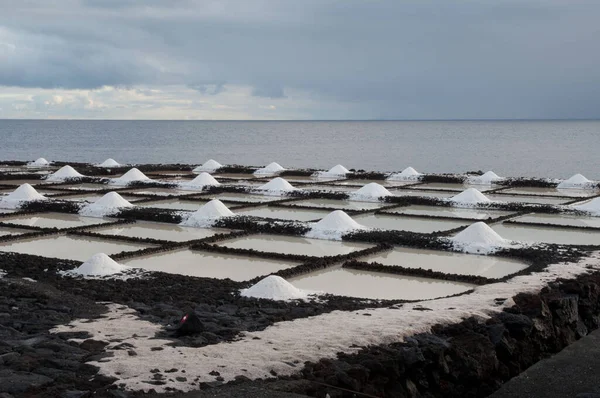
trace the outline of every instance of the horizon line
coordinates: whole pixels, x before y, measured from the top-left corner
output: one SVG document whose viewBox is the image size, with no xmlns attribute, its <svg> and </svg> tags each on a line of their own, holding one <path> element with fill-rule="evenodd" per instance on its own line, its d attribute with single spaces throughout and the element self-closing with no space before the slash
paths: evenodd
<svg viewBox="0 0 600 398">
<path fill-rule="evenodd" d="M 600 121 L 600 118 L 490 118 L 474 119 L 468 118 L 446 119 L 352 119 L 100 119 L 68 118 L 63 119 L 53 118 L 0 118 L 0 121 L 121 121 L 126 121 L 130 122 L 141 121 L 166 122 L 429 122 L 442 121 L 446 122 L 455 121 Z"/>
</svg>

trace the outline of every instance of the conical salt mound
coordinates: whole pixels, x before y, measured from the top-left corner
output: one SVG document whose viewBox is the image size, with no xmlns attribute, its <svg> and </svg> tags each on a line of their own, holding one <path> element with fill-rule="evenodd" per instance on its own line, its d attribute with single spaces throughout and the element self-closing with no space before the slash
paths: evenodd
<svg viewBox="0 0 600 398">
<path fill-rule="evenodd" d="M 386 179 L 391 180 L 396 180 L 400 181 L 413 180 L 417 180 L 422 175 L 418 171 L 413 168 L 409 166 L 399 173 L 395 173 L 391 175 Z"/>
<path fill-rule="evenodd" d="M 29 166 L 40 167 L 48 166 L 50 163 L 44 158 L 39 158 L 32 162 L 31 162 L 28 164 Z"/>
<path fill-rule="evenodd" d="M 103 162 L 98 165 L 98 167 L 103 167 L 107 168 L 116 167 L 120 167 L 121 165 L 113 159 L 112 158 L 108 158 Z"/>
<path fill-rule="evenodd" d="M 42 195 L 35 190 L 30 184 L 26 183 L 21 185 L 14 191 L 7 195 L 4 199 L 18 201 L 28 201 L 43 200 L 48 199 Z"/>
<path fill-rule="evenodd" d="M 291 185 L 288 181 L 280 177 L 276 177 L 278 178 L 273 179 L 267 183 L 259 187 L 258 189 L 268 191 L 293 191 L 297 189 Z"/>
<path fill-rule="evenodd" d="M 98 217 L 102 217 L 116 213 L 122 208 L 135 206 L 115 192 L 109 192 L 93 203 L 87 205 L 80 210 L 79 214 L 86 216 Z"/>
<path fill-rule="evenodd" d="M 476 253 L 485 254 L 491 252 L 499 247 L 506 246 L 508 242 L 487 225 L 483 222 L 478 222 L 471 225 L 450 239 L 454 242 L 456 248 L 471 253 Z"/>
<path fill-rule="evenodd" d="M 576 209 L 582 211 L 588 212 L 594 215 L 600 216 L 600 197 L 591 200 L 583 204 L 572 206 Z"/>
<path fill-rule="evenodd" d="M 275 162 L 273 162 L 263 168 L 259 169 L 254 172 L 254 174 L 275 174 L 283 171 L 287 169 L 282 167 L 282 166 Z"/>
<path fill-rule="evenodd" d="M 47 181 L 62 181 L 71 178 L 76 178 L 85 177 L 77 171 L 72 167 L 67 165 L 61 168 L 57 171 L 47 177 Z"/>
<path fill-rule="evenodd" d="M 353 195 L 366 197 L 377 198 L 385 196 L 394 196 L 391 192 L 381 185 L 377 183 L 369 183 L 361 188 L 354 192 L 353 191 Z"/>
<path fill-rule="evenodd" d="M 338 164 L 327 171 L 327 174 L 336 175 L 345 175 L 349 173 L 350 173 L 350 171 L 342 165 Z"/>
<path fill-rule="evenodd" d="M 180 184 L 180 187 L 188 187 L 201 188 L 205 186 L 219 186 L 220 184 L 216 179 L 209 174 L 205 172 L 201 172 L 197 177 L 190 181 L 184 182 Z"/>
<path fill-rule="evenodd" d="M 582 188 L 591 183 L 593 182 L 581 174 L 576 174 L 564 181 L 563 181 L 559 184 L 558 184 L 557 188 L 561 189 L 568 188 Z"/>
<path fill-rule="evenodd" d="M 204 205 L 199 209 L 190 215 L 188 219 L 183 221 L 180 225 L 198 227 L 209 227 L 220 218 L 235 216 L 235 214 L 228 209 L 219 199 L 214 199 Z"/>
<path fill-rule="evenodd" d="M 474 176 L 469 178 L 468 182 L 471 184 L 487 185 L 491 185 L 492 183 L 503 179 L 500 177 L 495 173 L 493 171 L 489 171 L 480 176 Z"/>
<path fill-rule="evenodd" d="M 481 193 L 481 192 L 474 188 L 469 188 L 464 191 L 454 196 L 450 200 L 453 202 L 461 204 L 471 204 L 484 203 L 491 202 L 491 200 Z"/>
<path fill-rule="evenodd" d="M 193 172 L 213 172 L 217 170 L 222 167 L 224 166 L 220 164 L 220 163 L 212 159 L 211 159 L 199 166 L 194 169 L 193 168 Z"/>
<path fill-rule="evenodd" d="M 330 213 L 320 221 L 314 224 L 309 232 L 305 236 L 310 238 L 323 239 L 328 239 L 341 240 L 342 235 L 355 230 L 366 229 L 366 228 L 354 220 L 343 211 L 337 210 Z"/>
<path fill-rule="evenodd" d="M 77 268 L 71 271 L 70 274 L 74 274 L 84 276 L 106 276 L 118 274 L 131 268 L 120 264 L 119 264 L 112 259 L 107 255 L 103 253 L 97 253 Z"/>
<path fill-rule="evenodd" d="M 241 296 L 245 297 L 275 300 L 284 300 L 303 299 L 307 297 L 307 293 L 295 287 L 284 279 L 278 276 L 272 275 L 268 276 L 249 288 L 241 290 Z"/>
<path fill-rule="evenodd" d="M 127 184 L 131 182 L 140 181 L 146 181 L 151 179 L 135 167 L 130 170 L 120 177 L 112 180 L 112 184 Z"/>
</svg>

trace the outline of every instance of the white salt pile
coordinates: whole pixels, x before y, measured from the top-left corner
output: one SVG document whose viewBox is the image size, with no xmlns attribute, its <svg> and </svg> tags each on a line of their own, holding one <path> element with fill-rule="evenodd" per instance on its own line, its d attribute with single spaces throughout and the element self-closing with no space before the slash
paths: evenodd
<svg viewBox="0 0 600 398">
<path fill-rule="evenodd" d="M 328 213 L 328 215 L 318 222 L 313 224 L 310 231 L 305 234 L 306 237 L 318 239 L 341 240 L 344 234 L 357 230 L 367 229 L 366 227 L 358 223 L 345 213 L 344 211 L 338 210 Z"/>
<path fill-rule="evenodd" d="M 284 279 L 278 276 L 270 275 L 261 280 L 257 283 L 249 288 L 241 290 L 241 297 L 258 298 L 274 300 L 285 300 L 304 299 L 308 297 L 309 293 L 295 287 Z"/>
<path fill-rule="evenodd" d="M 201 172 L 197 177 L 190 181 L 183 182 L 179 184 L 179 188 L 187 190 L 200 190 L 207 186 L 219 186 L 220 184 L 216 179 L 209 174 L 205 172 Z"/>
<path fill-rule="evenodd" d="M 33 167 L 45 167 L 49 165 L 51 163 L 44 158 L 39 158 L 34 161 L 28 163 L 28 166 Z"/>
<path fill-rule="evenodd" d="M 600 197 L 598 197 L 580 205 L 573 205 L 572 207 L 578 210 L 590 213 L 590 215 L 596 216 L 600 216 Z"/>
<path fill-rule="evenodd" d="M 121 165 L 113 159 L 112 158 L 108 158 L 103 162 L 97 165 L 99 167 L 109 168 L 116 167 L 120 167 Z"/>
<path fill-rule="evenodd" d="M 478 190 L 474 188 L 469 188 L 464 191 L 456 195 L 449 199 L 451 201 L 455 204 L 460 205 L 474 205 L 480 203 L 487 203 L 492 201 L 488 198 Z"/>
<path fill-rule="evenodd" d="M 500 248 L 510 245 L 509 241 L 503 238 L 487 225 L 483 222 L 478 222 L 471 225 L 459 233 L 450 240 L 453 241 L 455 249 L 468 253 L 481 254 L 489 254 Z"/>
<path fill-rule="evenodd" d="M 594 185 L 593 182 L 581 174 L 576 174 L 569 178 L 570 179 L 565 180 L 558 184 L 557 189 L 572 189 L 590 188 Z"/>
<path fill-rule="evenodd" d="M 122 196 L 115 192 L 109 192 L 96 201 L 83 207 L 79 212 L 80 215 L 94 217 L 102 217 L 111 215 L 117 213 L 120 209 L 135 206 L 125 199 Z"/>
<path fill-rule="evenodd" d="M 179 224 L 179 225 L 203 228 L 211 227 L 219 218 L 236 216 L 235 214 L 228 209 L 219 199 L 214 199 L 209 202 L 193 213 L 186 219 Z"/>
<path fill-rule="evenodd" d="M 259 169 L 254 172 L 255 175 L 267 175 L 276 174 L 286 170 L 286 169 L 282 167 L 282 166 L 275 162 L 273 162 L 263 168 Z"/>
<path fill-rule="evenodd" d="M 502 180 L 503 178 L 498 176 L 497 174 L 492 171 L 489 171 L 480 176 L 472 176 L 468 178 L 468 182 L 469 184 L 480 185 L 490 185 L 494 183 L 495 182 Z"/>
<path fill-rule="evenodd" d="M 293 187 L 288 181 L 280 177 L 276 177 L 278 178 L 273 179 L 267 183 L 261 186 L 255 190 L 257 193 L 261 193 L 267 195 L 279 195 L 283 193 L 297 190 L 297 188 Z"/>
<path fill-rule="evenodd" d="M 51 181 L 55 182 L 62 181 L 72 178 L 80 178 L 84 176 L 78 172 L 72 167 L 67 165 L 61 168 L 57 171 L 46 178 L 47 181 Z"/>
<path fill-rule="evenodd" d="M 111 184 L 118 185 L 127 185 L 132 182 L 141 181 L 148 181 L 151 179 L 136 168 L 132 168 L 122 176 L 118 178 L 111 180 Z"/>
<path fill-rule="evenodd" d="M 313 174 L 313 177 L 320 178 L 344 178 L 350 171 L 342 165 L 338 164 L 327 171 L 323 171 L 317 172 Z"/>
<path fill-rule="evenodd" d="M 422 174 L 418 172 L 413 168 L 409 166 L 399 173 L 394 173 L 389 176 L 388 176 L 387 180 L 396 181 L 415 181 L 419 180 Z"/>
<path fill-rule="evenodd" d="M 20 207 L 24 202 L 43 200 L 47 200 L 47 198 L 40 194 L 30 185 L 30 184 L 26 183 L 19 186 L 16 190 L 5 196 L 0 198 L 0 208 L 9 209 L 16 209 Z"/>
<path fill-rule="evenodd" d="M 390 196 L 394 196 L 391 192 L 381 185 L 377 183 L 370 183 L 355 191 L 349 194 L 350 200 L 359 201 L 378 201 L 380 197 Z"/>
<path fill-rule="evenodd" d="M 202 172 L 206 172 L 210 173 L 214 172 L 220 168 L 224 166 L 212 159 L 209 160 L 203 164 L 193 169 L 193 172 L 198 173 Z"/>
<path fill-rule="evenodd" d="M 104 277 L 119 274 L 132 268 L 117 263 L 107 255 L 103 253 L 99 253 L 94 255 L 80 266 L 72 270 L 60 272 L 62 275 L 92 277 Z"/>
</svg>

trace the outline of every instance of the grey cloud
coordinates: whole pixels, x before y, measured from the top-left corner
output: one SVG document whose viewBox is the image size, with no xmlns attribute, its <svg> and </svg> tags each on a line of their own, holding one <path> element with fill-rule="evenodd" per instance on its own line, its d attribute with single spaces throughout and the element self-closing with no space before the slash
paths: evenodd
<svg viewBox="0 0 600 398">
<path fill-rule="evenodd" d="M 165 1 L 151 0 L 67 0 L 59 6 L 48 6 L 44 0 L 34 0 L 0 7 L 0 55 L 0 86 L 90 88 L 105 85 L 184 84 L 210 96 L 221 93 L 225 84 L 253 86 L 252 96 L 282 98 L 286 89 L 302 90 L 317 98 L 362 105 L 363 114 L 350 117 L 417 118 L 539 117 L 598 117 L 600 106 L 600 53 L 594 51 L 600 31 L 597 21 L 600 16 L 600 5 L 597 1 L 513 0 L 490 2 L 401 1 L 397 0 L 364 1 L 304 0 L 300 2 L 279 0 Z"/>
</svg>

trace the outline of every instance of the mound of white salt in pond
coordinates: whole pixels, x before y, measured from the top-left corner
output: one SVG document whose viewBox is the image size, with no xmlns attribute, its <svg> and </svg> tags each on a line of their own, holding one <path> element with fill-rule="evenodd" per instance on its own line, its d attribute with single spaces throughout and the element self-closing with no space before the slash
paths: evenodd
<svg viewBox="0 0 600 398">
<path fill-rule="evenodd" d="M 193 172 L 197 173 L 202 172 L 207 172 L 209 173 L 214 172 L 224 166 L 220 164 L 220 163 L 212 159 L 210 159 L 203 164 L 193 169 Z"/>
<path fill-rule="evenodd" d="M 593 182 L 581 174 L 576 174 L 569 178 L 570 179 L 565 180 L 558 184 L 557 188 L 561 189 L 584 188 L 590 187 Z"/>
<path fill-rule="evenodd" d="M 464 191 L 450 198 L 450 202 L 451 201 L 457 204 L 466 205 L 470 205 L 474 204 L 491 202 L 492 201 L 488 198 L 478 190 L 474 188 L 469 188 Z"/>
<path fill-rule="evenodd" d="M 387 179 L 393 181 L 407 181 L 418 180 L 422 174 L 413 168 L 409 166 L 399 173 L 394 173 L 390 175 Z"/>
<path fill-rule="evenodd" d="M 366 227 L 358 223 L 345 213 L 344 211 L 338 210 L 328 213 L 328 215 L 318 222 L 313 224 L 310 231 L 304 235 L 309 238 L 323 239 L 340 240 L 344 234 L 357 230 L 367 229 Z"/>
<path fill-rule="evenodd" d="M 183 189 L 201 189 L 206 186 L 219 186 L 220 184 L 216 179 L 209 174 L 205 172 L 201 172 L 197 177 L 190 181 L 183 182 L 179 184 L 179 187 Z"/>
<path fill-rule="evenodd" d="M 381 185 L 377 183 L 370 183 L 355 191 L 350 194 L 350 200 L 361 201 L 361 200 L 368 201 L 377 201 L 381 197 L 390 196 L 394 196 L 391 192 Z"/>
<path fill-rule="evenodd" d="M 70 178 L 79 178 L 84 176 L 78 172 L 72 167 L 67 165 L 61 168 L 57 171 L 46 178 L 47 181 L 63 181 Z"/>
<path fill-rule="evenodd" d="M 22 203 L 31 201 L 46 200 L 48 199 L 42 195 L 35 190 L 30 184 L 26 183 L 21 185 L 14 191 L 4 197 L 0 197 L 0 208 L 11 209 L 15 209 L 20 207 Z"/>
<path fill-rule="evenodd" d="M 294 187 L 284 178 L 278 177 L 273 179 L 267 183 L 256 189 L 259 191 L 264 191 L 261 193 L 266 193 L 266 194 L 270 193 L 277 194 L 284 192 L 294 191 L 298 189 Z"/>
<path fill-rule="evenodd" d="M 241 290 L 241 297 L 258 298 L 274 300 L 283 300 L 304 299 L 308 297 L 308 293 L 295 287 L 284 279 L 278 276 L 270 275 L 261 280 L 257 283 L 249 288 Z"/>
<path fill-rule="evenodd" d="M 495 173 L 493 171 L 489 171 L 480 176 L 473 176 L 469 177 L 468 182 L 468 183 L 472 184 L 481 185 L 490 185 L 495 182 L 498 181 L 502 180 L 503 178 L 499 176 Z"/>
<path fill-rule="evenodd" d="M 97 165 L 99 167 L 111 168 L 114 167 L 120 167 L 121 165 L 113 159 L 112 158 L 108 158 L 103 162 Z"/>
<path fill-rule="evenodd" d="M 122 208 L 133 207 L 134 205 L 115 192 L 109 192 L 96 201 L 83 207 L 79 212 L 80 215 L 95 217 L 102 217 L 116 213 Z"/>
<path fill-rule="evenodd" d="M 44 158 L 39 158 L 34 161 L 28 163 L 28 166 L 35 167 L 44 167 L 49 165 L 51 163 Z"/>
<path fill-rule="evenodd" d="M 600 216 L 600 196 L 580 205 L 573 205 L 572 207 L 578 210 L 587 212 L 594 216 Z"/>
<path fill-rule="evenodd" d="M 266 174 L 274 174 L 279 173 L 286 170 L 286 169 L 282 167 L 282 166 L 275 162 L 273 162 L 263 168 L 259 169 L 254 172 L 255 175 Z"/>
<path fill-rule="evenodd" d="M 185 220 L 180 223 L 179 225 L 203 228 L 211 227 L 218 219 L 225 217 L 231 217 L 236 215 L 228 209 L 219 199 L 214 199 L 209 202 L 193 213 Z"/>
<path fill-rule="evenodd" d="M 499 248 L 504 247 L 510 244 L 509 240 L 504 239 L 491 228 L 483 222 L 478 222 L 471 225 L 450 239 L 453 241 L 455 249 L 469 253 L 482 254 L 487 254 L 492 252 Z"/>
<path fill-rule="evenodd" d="M 121 273 L 130 269 L 129 267 L 119 264 L 112 259 L 107 255 L 103 253 L 99 253 L 94 255 L 80 266 L 70 271 L 63 272 L 63 274 L 84 276 L 85 277 L 100 277 L 113 275 Z"/>
<path fill-rule="evenodd" d="M 148 177 L 137 168 L 133 168 L 117 179 L 111 179 L 111 183 L 117 185 L 126 185 L 132 182 L 141 181 L 148 181 L 151 179 Z"/>
</svg>

